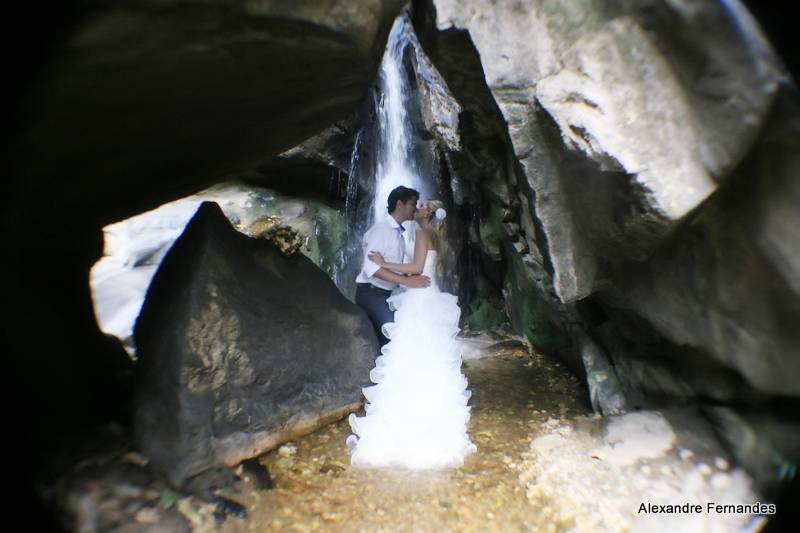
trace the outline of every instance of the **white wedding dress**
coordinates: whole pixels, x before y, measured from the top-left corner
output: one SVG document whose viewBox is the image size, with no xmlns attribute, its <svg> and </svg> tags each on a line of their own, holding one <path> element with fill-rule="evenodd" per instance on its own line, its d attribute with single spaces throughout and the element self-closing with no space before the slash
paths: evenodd
<svg viewBox="0 0 800 533">
<path fill-rule="evenodd" d="M 428 250 L 422 273 L 431 279 L 431 286 L 424 289 L 409 289 L 391 296 L 388 301 L 395 310 L 395 322 L 384 324 L 383 331 L 390 340 L 383 348 L 369 377 L 375 385 L 362 389 L 366 400 L 366 416 L 360 418 L 351 413 L 349 420 L 353 433 L 347 440 L 353 466 L 380 467 L 402 467 L 412 469 L 435 469 L 461 466 L 466 455 L 476 450 L 467 433 L 469 415 L 467 381 L 461 371 L 461 355 L 456 339 L 460 312 L 456 296 L 439 290 L 435 280 L 436 251 Z"/>
</svg>

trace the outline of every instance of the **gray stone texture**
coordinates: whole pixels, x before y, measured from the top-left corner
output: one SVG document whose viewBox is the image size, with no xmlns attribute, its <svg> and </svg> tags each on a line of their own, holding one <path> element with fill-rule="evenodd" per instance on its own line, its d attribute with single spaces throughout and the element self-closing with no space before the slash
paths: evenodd
<svg viewBox="0 0 800 533">
<path fill-rule="evenodd" d="M 724 440 L 744 432 L 758 441 L 746 449 L 732 445 L 738 459 L 765 485 L 776 483 L 776 471 L 766 466 L 800 461 L 796 448 L 772 445 L 783 430 L 791 442 L 797 430 L 791 408 L 776 414 L 768 432 L 751 431 L 744 427 L 779 403 L 795 406 L 800 395 L 800 335 L 800 267 L 798 166 L 800 110 L 797 90 L 753 18 L 738 2 L 648 2 L 583 0 L 572 2 L 453 0 L 423 2 L 428 36 L 422 40 L 464 111 L 460 117 L 461 152 L 448 154 L 456 197 L 476 207 L 480 226 L 470 229 L 470 244 L 479 250 L 482 263 L 497 265 L 492 281 L 500 279 L 511 326 L 588 377 L 594 407 L 600 411 L 689 402 L 722 404 L 739 413 L 714 426 Z"/>
<path fill-rule="evenodd" d="M 800 238 L 796 230 L 800 221 L 800 189 L 797 178 L 800 173 L 800 122 L 800 107 L 794 96 L 782 95 L 764 125 L 764 132 L 740 166 L 730 175 L 724 187 L 644 263 L 630 262 L 620 269 L 605 301 L 611 306 L 630 308 L 646 319 L 663 336 L 678 345 L 699 348 L 724 366 L 736 370 L 751 386 L 767 394 L 800 397 L 800 332 L 797 327 L 800 322 L 800 255 Z"/>
<path fill-rule="evenodd" d="M 578 2 L 436 1 L 439 28 L 467 28 L 479 52 L 488 85 L 506 121 L 515 152 L 536 195 L 535 210 L 544 230 L 554 271 L 554 289 L 564 303 L 589 295 L 607 280 L 608 262 L 645 258 L 685 215 L 702 203 L 746 153 L 757 134 L 783 75 L 746 12 L 728 11 L 720 3 L 661 3 L 582 1 Z M 582 156 L 590 164 L 566 169 L 559 162 L 561 156 L 543 141 L 552 125 L 565 148 Z"/>
<path fill-rule="evenodd" d="M 328 276 L 301 253 L 285 256 L 269 241 L 249 238 L 235 231 L 216 204 L 204 203 L 166 256 L 154 278 L 134 331 L 139 357 L 135 404 L 134 431 L 140 448 L 174 485 L 180 485 L 188 478 L 214 466 L 236 464 L 311 431 L 357 408 L 378 348 L 375 334 L 364 312 L 343 297 Z"/>
</svg>

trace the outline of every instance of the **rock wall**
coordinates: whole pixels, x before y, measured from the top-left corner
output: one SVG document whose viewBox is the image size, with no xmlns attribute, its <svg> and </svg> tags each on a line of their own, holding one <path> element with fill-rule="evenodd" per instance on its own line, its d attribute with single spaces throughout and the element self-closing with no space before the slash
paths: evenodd
<svg viewBox="0 0 800 533">
<path fill-rule="evenodd" d="M 112 418 L 127 420 L 131 363 L 117 341 L 105 337 L 96 326 L 89 289 L 89 268 L 102 256 L 102 227 L 258 167 L 258 162 L 292 146 L 355 111 L 374 79 L 391 23 L 404 2 L 318 0 L 299 4 L 280 1 L 127 0 L 123 2 L 67 1 L 55 5 L 21 4 L 15 7 L 2 37 L 5 49 L 12 50 L 5 67 L 11 96 L 6 100 L 2 160 L 4 180 L 0 226 L 3 238 L 3 274 L 9 285 L 6 303 L 12 317 L 3 323 L 4 345 L 9 347 L 10 404 L 21 436 L 14 444 L 24 486 L 18 493 L 26 499 L 30 465 L 39 463 L 62 433 Z"/>
<path fill-rule="evenodd" d="M 689 7 L 656 3 L 576 2 L 567 6 L 544 2 L 498 2 L 496 12 L 489 13 L 489 3 L 436 2 L 439 28 L 457 27 L 468 29 L 482 60 L 486 81 L 505 120 L 514 149 L 530 185 L 537 193 L 535 208 L 542 225 L 554 271 L 554 288 L 563 302 L 571 302 L 594 292 L 607 278 L 608 270 L 623 259 L 645 259 L 677 223 L 710 195 L 744 156 L 759 131 L 783 75 L 773 56 L 746 13 L 733 13 L 713 1 Z M 554 122 L 565 148 L 591 163 L 577 169 L 563 169 L 552 150 L 541 150 L 541 138 L 549 120 Z"/>
<path fill-rule="evenodd" d="M 695 401 L 708 406 L 721 403 L 740 415 L 729 416 L 706 410 L 720 434 L 766 485 L 777 483 L 776 465 L 797 463 L 800 453 L 780 440 L 796 441 L 797 418 L 783 410 L 772 430 L 753 431 L 752 419 L 778 399 L 797 406 L 800 341 L 794 328 L 800 316 L 798 240 L 791 230 L 798 222 L 797 164 L 798 98 L 793 83 L 749 12 L 737 2 L 542 2 L 437 0 L 416 2 L 422 41 L 464 110 L 460 118 L 463 152 L 450 154 L 455 190 L 468 189 L 464 202 L 475 205 L 479 225 L 471 231 L 482 261 L 495 264 L 494 284 L 501 279 L 511 325 L 534 342 L 566 360 L 575 371 L 587 374 L 594 406 L 604 411 L 650 404 Z M 744 452 L 729 435 L 752 434 L 760 444 Z"/>
<path fill-rule="evenodd" d="M 58 215 L 77 211 L 93 223 L 105 225 L 216 183 L 230 174 L 254 168 L 259 160 L 290 147 L 349 114 L 359 105 L 375 75 L 388 30 L 402 2 L 320 0 L 296 6 L 281 1 L 208 3 L 190 0 L 169 3 L 137 0 L 114 4 L 92 3 L 69 18 L 61 40 L 37 71 L 20 104 L 25 113 L 11 143 L 11 173 L 27 179 L 11 181 L 11 198 L 5 203 L 3 229 L 12 228 L 26 197 L 42 197 L 44 210 Z"/>
<path fill-rule="evenodd" d="M 19 18 L 19 48 L 29 47 L 36 53 L 10 65 L 13 94 L 3 152 L 4 190 L 0 220 L 7 279 L 18 279 L 9 306 L 18 310 L 39 307 L 40 313 L 19 313 L 6 332 L 18 355 L 14 381 L 24 390 L 47 391 L 55 397 L 72 397 L 100 386 L 79 369 L 85 363 L 94 368 L 113 358 L 95 324 L 88 293 L 88 270 L 102 253 L 101 226 L 197 191 L 239 173 L 254 169 L 258 162 L 289 147 L 355 111 L 375 76 L 389 28 L 403 2 L 321 0 L 297 6 L 278 1 L 255 2 L 243 1 L 225 2 L 132 0 L 111 5 L 103 2 L 64 2 L 51 12 Z M 31 344 L 24 333 L 42 328 L 39 315 L 47 316 L 49 335 Z M 52 374 L 57 383 L 41 389 L 33 374 Z M 96 397 L 70 413 L 89 413 L 100 403 Z M 57 384 L 63 375 L 75 375 L 75 382 Z M 67 418 L 55 408 L 54 421 Z M 40 434 L 39 424 L 33 424 L 32 433 Z"/>
</svg>

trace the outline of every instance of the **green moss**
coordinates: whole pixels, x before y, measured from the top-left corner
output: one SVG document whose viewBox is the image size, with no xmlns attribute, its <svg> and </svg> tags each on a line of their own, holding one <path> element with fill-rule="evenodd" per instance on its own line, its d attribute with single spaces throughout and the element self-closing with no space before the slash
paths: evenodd
<svg viewBox="0 0 800 533">
<path fill-rule="evenodd" d="M 508 299 L 507 306 L 512 327 L 517 333 L 525 335 L 532 344 L 549 353 L 556 353 L 563 349 L 568 342 L 568 338 L 563 330 L 559 325 L 560 321 L 556 309 L 546 298 L 536 279 L 550 279 L 545 272 L 534 272 L 535 266 L 523 263 L 520 257 L 516 254 L 509 254 L 511 258 L 505 284 L 505 290 Z"/>
<path fill-rule="evenodd" d="M 506 315 L 503 309 L 496 305 L 486 300 L 479 300 L 475 310 L 466 319 L 466 324 L 471 331 L 479 331 L 496 329 L 502 326 L 506 320 Z"/>
<path fill-rule="evenodd" d="M 253 208 L 260 217 L 268 216 L 277 217 L 279 225 L 287 225 L 297 232 L 302 241 L 301 252 L 333 278 L 340 249 L 346 244 L 346 228 L 344 217 L 335 209 L 315 200 L 286 196 L 269 189 L 261 188 L 251 188 L 258 192 Z"/>
<path fill-rule="evenodd" d="M 344 217 L 336 210 L 320 203 L 309 201 L 309 212 L 312 213 L 314 230 L 309 239 L 309 257 L 332 277 L 334 276 L 339 251 L 346 245 L 346 226 Z"/>
</svg>

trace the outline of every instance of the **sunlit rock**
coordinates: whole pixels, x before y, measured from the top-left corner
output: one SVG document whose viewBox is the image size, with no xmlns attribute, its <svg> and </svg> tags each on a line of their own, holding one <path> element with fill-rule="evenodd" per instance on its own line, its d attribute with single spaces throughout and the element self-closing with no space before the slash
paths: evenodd
<svg viewBox="0 0 800 533">
<path fill-rule="evenodd" d="M 301 252 L 335 279 L 338 273 L 338 250 L 344 238 L 345 229 L 342 217 L 333 209 L 313 199 L 297 199 L 286 197 L 271 190 L 228 181 L 191 196 L 165 204 L 156 209 L 108 226 L 104 228 L 105 243 L 103 257 L 92 268 L 90 279 L 95 312 L 100 328 L 105 332 L 121 339 L 129 353 L 135 354 L 135 346 L 132 339 L 133 325 L 138 315 L 148 286 L 162 259 L 203 201 L 213 201 L 218 203 L 228 219 L 236 229 L 252 237 L 271 240 L 286 254 Z"/>
<path fill-rule="evenodd" d="M 572 531 L 610 532 L 623 530 L 640 531 L 695 531 L 702 530 L 737 531 L 749 524 L 764 524 L 759 510 L 751 508 L 741 513 L 708 513 L 707 502 L 724 502 L 730 505 L 753 505 L 761 496 L 754 490 L 752 478 L 739 468 L 723 473 L 712 469 L 699 457 L 681 459 L 673 448 L 702 440 L 702 458 L 721 451 L 721 445 L 703 428 L 706 423 L 690 410 L 666 412 L 644 411 L 603 418 L 579 417 L 572 421 L 551 420 L 541 425 L 541 431 L 532 441 L 520 470 L 519 479 L 526 488 L 526 496 L 533 504 L 548 507 L 550 514 L 569 522 L 568 529 Z M 693 511 L 648 512 L 648 504 L 693 507 Z M 701 512 L 695 510 L 696 504 L 701 506 Z"/>
<path fill-rule="evenodd" d="M 636 7 L 601 3 L 503 2 L 494 7 L 481 0 L 462 2 L 439 0 L 435 2 L 439 28 L 457 27 L 467 29 L 479 52 L 488 85 L 506 121 L 515 152 L 536 195 L 535 210 L 545 232 L 554 272 L 554 289 L 564 302 L 586 296 L 605 283 L 612 266 L 624 258 L 645 259 L 674 225 L 712 193 L 744 155 L 758 133 L 780 83 L 786 79 L 775 57 L 748 13 L 733 2 L 684 5 L 680 3 Z M 564 151 L 579 155 L 575 162 L 564 161 Z M 551 128 L 558 138 L 546 140 Z"/>
</svg>

